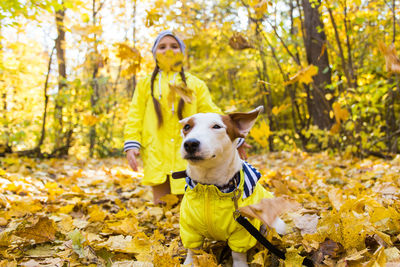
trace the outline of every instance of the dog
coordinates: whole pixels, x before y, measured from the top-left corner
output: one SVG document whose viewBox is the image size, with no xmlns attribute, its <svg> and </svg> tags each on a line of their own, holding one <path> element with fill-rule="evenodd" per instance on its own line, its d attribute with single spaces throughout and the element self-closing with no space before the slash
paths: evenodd
<svg viewBox="0 0 400 267">
<path fill-rule="evenodd" d="M 200 249 L 205 238 L 227 242 L 232 251 L 233 267 L 242 267 L 247 266 L 247 251 L 255 245 L 257 241 L 234 219 L 235 204 L 232 198 L 239 193 L 237 203 L 239 207 L 258 203 L 261 199 L 274 197 L 273 195 L 257 182 L 261 175 L 249 164 L 241 159 L 237 150 L 238 139 L 246 137 L 263 108 L 262 106 L 246 113 L 235 113 L 224 115 L 213 113 L 199 113 L 179 121 L 183 126 L 181 132 L 183 139 L 181 150 L 182 157 L 188 162 L 185 193 L 181 203 L 180 218 L 180 232 L 182 243 L 188 251 L 184 264 L 192 264 L 196 249 Z M 272 226 L 282 235 L 285 231 L 285 223 L 277 217 Z M 250 219 L 252 224 L 259 229 L 262 223 L 256 219 Z"/>
</svg>

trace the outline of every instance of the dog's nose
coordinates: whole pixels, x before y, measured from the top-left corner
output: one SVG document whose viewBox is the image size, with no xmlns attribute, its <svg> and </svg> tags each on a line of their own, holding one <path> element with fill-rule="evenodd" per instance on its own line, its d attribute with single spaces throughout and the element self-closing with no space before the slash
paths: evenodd
<svg viewBox="0 0 400 267">
<path fill-rule="evenodd" d="M 192 138 L 187 140 L 184 142 L 184 149 L 189 153 L 194 153 L 198 151 L 200 143 L 201 142 L 196 139 Z"/>
</svg>

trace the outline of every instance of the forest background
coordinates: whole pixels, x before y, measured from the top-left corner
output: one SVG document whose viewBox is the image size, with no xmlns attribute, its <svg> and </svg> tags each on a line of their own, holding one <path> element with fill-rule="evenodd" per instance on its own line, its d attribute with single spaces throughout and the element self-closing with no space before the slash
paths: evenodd
<svg viewBox="0 0 400 267">
<path fill-rule="evenodd" d="M 185 69 L 204 80 L 209 87 L 215 103 L 226 112 L 250 110 L 261 104 L 266 109 L 246 140 L 253 145 L 250 161 L 263 174 L 259 182 L 276 196 L 291 199 L 302 206 L 282 216 L 288 226 L 288 234 L 284 236 L 268 230 L 267 238 L 285 252 L 286 261 L 280 261 L 259 245 L 249 251 L 250 266 L 300 266 L 305 256 L 318 266 L 400 266 L 400 153 L 400 61 L 397 55 L 400 11 L 398 0 L 328 0 L 324 1 L 308 0 L 197 0 L 142 0 L 9 0 L 0 2 L 0 267 L 33 266 L 179 266 L 187 254 L 179 238 L 179 197 L 167 194 L 162 206 L 153 205 L 151 189 L 140 184 L 143 172 L 132 172 L 123 156 L 123 129 L 136 82 L 152 71 L 155 62 L 149 49 L 160 30 L 171 29 L 185 41 L 187 48 Z M 198 266 L 219 266 L 230 261 L 224 244 L 208 242 L 201 254 L 195 257 Z M 273 204 L 283 211 L 280 199 Z M 260 213 L 268 214 L 268 207 Z"/>
<path fill-rule="evenodd" d="M 373 155 L 388 158 L 399 152 L 400 120 L 400 66 L 396 51 L 399 23 L 398 0 L 363 1 L 359 0 L 323 1 L 306 0 L 284 1 L 251 0 L 191 1 L 140 1 L 134 0 L 100 1 L 63 0 L 0 1 L 0 156 L 9 153 L 38 157 L 58 157 L 72 154 L 81 157 L 102 157 L 122 155 L 124 125 L 129 104 L 137 81 L 152 71 L 154 64 L 150 49 L 156 34 L 165 29 L 172 29 L 185 41 L 187 48 L 185 69 L 203 79 L 209 87 L 214 100 L 225 112 L 249 110 L 258 105 L 264 105 L 265 112 L 252 131 L 250 141 L 256 151 L 275 151 L 299 149 L 310 152 L 325 150 L 359 156 Z"/>
</svg>

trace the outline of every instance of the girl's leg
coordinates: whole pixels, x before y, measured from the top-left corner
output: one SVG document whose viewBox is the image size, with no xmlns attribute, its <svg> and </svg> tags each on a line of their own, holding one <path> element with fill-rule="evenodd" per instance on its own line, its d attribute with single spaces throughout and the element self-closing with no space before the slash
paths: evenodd
<svg viewBox="0 0 400 267">
<path fill-rule="evenodd" d="M 163 202 L 159 199 L 166 195 L 171 193 L 169 178 L 168 176 L 167 179 L 163 184 L 152 186 L 153 194 L 153 201 L 156 206 L 161 203 Z"/>
</svg>

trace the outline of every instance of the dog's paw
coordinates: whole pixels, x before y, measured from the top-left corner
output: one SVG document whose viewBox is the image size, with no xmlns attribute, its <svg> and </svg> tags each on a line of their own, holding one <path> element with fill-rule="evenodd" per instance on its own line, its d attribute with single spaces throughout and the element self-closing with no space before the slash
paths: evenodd
<svg viewBox="0 0 400 267">
<path fill-rule="evenodd" d="M 278 234 L 282 235 L 286 234 L 286 224 L 283 220 L 278 217 L 277 217 L 272 224 L 272 226 L 276 231 Z"/>
</svg>

